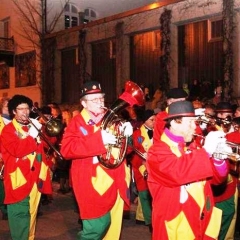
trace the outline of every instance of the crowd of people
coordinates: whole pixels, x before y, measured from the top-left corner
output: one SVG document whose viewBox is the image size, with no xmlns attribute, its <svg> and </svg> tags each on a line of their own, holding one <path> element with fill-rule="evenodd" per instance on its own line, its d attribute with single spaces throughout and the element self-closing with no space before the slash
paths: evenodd
<svg viewBox="0 0 240 240">
<path fill-rule="evenodd" d="M 148 88 L 139 88 L 137 97 L 125 90 L 110 108 L 105 108 L 105 94 L 98 82 L 89 80 L 81 87 L 80 108 L 71 110 L 55 103 L 40 107 L 25 95 L 15 95 L 9 99 L 3 98 L 0 103 L 0 133 L 1 151 L 0 209 L 4 220 L 8 219 L 12 240 L 34 240 L 36 220 L 41 204 L 49 204 L 52 200 L 52 181 L 57 180 L 59 184 L 59 194 L 72 192 L 76 200 L 77 209 L 82 226 L 76 238 L 83 240 L 103 239 L 116 240 L 120 239 L 122 220 L 131 203 L 137 203 L 136 223 L 146 224 L 154 240 L 171 239 L 234 239 L 235 232 L 240 230 L 238 211 L 239 165 L 240 156 L 237 151 L 240 143 L 240 109 L 228 102 L 222 101 L 214 102 L 216 98 L 204 103 L 197 96 L 197 87 L 194 87 L 191 93 L 182 88 L 173 88 L 165 93 L 158 88 L 151 99 Z M 120 163 L 114 163 L 121 158 Z M 51 123 L 56 125 L 52 128 Z"/>
</svg>

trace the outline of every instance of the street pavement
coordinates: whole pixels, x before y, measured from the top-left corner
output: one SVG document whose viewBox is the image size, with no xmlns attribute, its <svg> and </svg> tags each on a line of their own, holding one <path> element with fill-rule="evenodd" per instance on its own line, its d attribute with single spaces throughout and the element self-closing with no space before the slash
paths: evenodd
<svg viewBox="0 0 240 240">
<path fill-rule="evenodd" d="M 53 182 L 53 200 L 51 204 L 45 205 L 41 205 L 40 212 L 42 212 L 42 216 L 37 217 L 36 235 L 35 240 L 75 240 L 77 234 L 80 229 L 80 225 L 78 223 L 78 213 L 76 213 L 76 207 L 72 193 L 62 194 L 57 192 L 59 185 L 57 182 Z M 142 225 L 135 224 L 135 212 L 136 206 L 132 203 L 130 215 L 130 219 L 124 219 L 122 229 L 121 236 L 120 240 L 151 240 L 151 235 L 147 226 Z M 2 219 L 1 213 L 0 215 L 0 240 L 11 240 L 10 234 L 9 232 L 8 221 Z M 111 240 L 117 240 L 116 238 Z"/>
</svg>

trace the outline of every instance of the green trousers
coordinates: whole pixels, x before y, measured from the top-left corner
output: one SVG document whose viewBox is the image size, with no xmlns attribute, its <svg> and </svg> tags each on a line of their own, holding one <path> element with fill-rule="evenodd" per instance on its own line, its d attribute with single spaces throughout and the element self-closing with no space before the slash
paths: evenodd
<svg viewBox="0 0 240 240">
<path fill-rule="evenodd" d="M 139 198 L 141 203 L 143 215 L 144 217 L 145 224 L 148 225 L 152 223 L 152 201 L 150 193 L 148 190 L 144 190 L 146 191 L 139 191 Z"/>
<path fill-rule="evenodd" d="M 4 185 L 2 180 L 0 180 L 0 209 L 2 213 L 2 214 L 7 215 L 7 205 L 4 204 L 5 193 L 4 189 Z"/>
<path fill-rule="evenodd" d="M 234 195 L 232 197 L 224 201 L 217 203 L 216 202 L 216 207 L 222 210 L 222 218 L 220 231 L 219 235 L 218 240 L 224 240 L 230 225 L 234 215 L 235 211 Z"/>
<path fill-rule="evenodd" d="M 80 240 L 102 240 L 108 230 L 109 227 L 111 222 L 110 212 L 99 218 L 87 220 L 82 220 L 83 224 L 83 230 L 78 233 L 78 235 L 77 239 Z"/>
</svg>

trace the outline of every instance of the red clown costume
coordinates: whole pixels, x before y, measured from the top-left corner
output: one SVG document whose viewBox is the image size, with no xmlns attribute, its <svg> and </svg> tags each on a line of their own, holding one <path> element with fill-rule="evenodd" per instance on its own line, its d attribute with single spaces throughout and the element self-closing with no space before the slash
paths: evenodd
<svg viewBox="0 0 240 240">
<path fill-rule="evenodd" d="M 28 120 L 29 113 L 32 106 L 32 100 L 22 95 L 16 95 L 8 102 L 9 113 L 14 115 L 13 120 L 3 128 L 1 135 L 1 150 L 4 163 L 4 178 L 5 198 L 4 203 L 7 204 L 9 226 L 11 233 L 12 240 L 33 240 L 35 235 L 36 217 L 38 209 L 41 193 L 52 194 L 52 189 L 49 169 L 43 147 L 44 147 L 43 143 L 38 136 L 39 133 Z M 38 122 L 39 129 L 41 125 L 37 120 L 33 119 L 37 125 Z"/>
<path fill-rule="evenodd" d="M 125 91 L 106 113 L 104 111 L 104 93 L 102 93 L 100 84 L 95 81 L 89 81 L 84 84 L 82 88 L 82 94 L 80 99 L 83 109 L 80 113 L 72 119 L 65 131 L 62 141 L 61 152 L 64 157 L 72 160 L 71 170 L 72 184 L 77 202 L 79 207 L 80 217 L 83 221 L 83 230 L 78 234 L 81 240 L 90 239 L 119 239 L 121 230 L 123 210 L 124 203 L 129 206 L 130 200 L 130 193 L 129 189 L 130 179 L 130 172 L 123 155 L 121 164 L 114 168 L 109 167 L 99 162 L 99 157 L 105 157 L 109 144 L 111 147 L 110 155 L 117 159 L 119 151 L 114 147 L 116 137 L 111 132 L 112 128 L 115 130 L 121 132 L 120 128 L 117 130 L 113 127 L 108 127 L 108 132 L 102 127 L 103 117 L 110 117 L 116 106 L 123 106 L 125 101 L 131 105 L 135 104 L 134 100 L 126 89 L 132 89 L 132 82 L 127 82 L 125 86 Z M 132 126 L 128 121 L 122 124 L 124 136 L 132 134 Z"/>
<path fill-rule="evenodd" d="M 129 181 L 130 173 L 128 168 L 125 163 L 125 162 L 115 169 L 109 169 L 102 166 L 98 161 L 97 156 L 105 153 L 106 149 L 103 143 L 100 129 L 92 121 L 87 111 L 83 109 L 80 114 L 73 118 L 68 127 L 63 138 L 61 152 L 66 159 L 73 159 L 71 169 L 72 182 L 75 194 L 80 210 L 82 219 L 96 218 L 101 216 L 108 212 L 114 205 L 119 193 L 121 197 L 129 206 Z M 78 141 L 74 141 L 75 137 L 79 139 Z"/>
<path fill-rule="evenodd" d="M 200 240 L 205 239 L 217 239 L 221 221 L 221 211 L 214 206 L 214 201 L 211 188 L 211 184 L 218 184 L 225 180 L 227 173 L 227 167 L 225 163 L 221 161 L 221 165 L 216 159 L 210 159 L 208 154 L 205 149 L 186 149 L 184 138 L 174 134 L 166 127 L 160 141 L 153 144 L 148 153 L 147 163 L 148 177 L 148 184 L 153 200 L 153 215 L 152 219 L 153 225 L 153 240 L 166 239 L 196 239 Z M 180 109 L 184 102 L 171 103 L 170 108 L 177 104 Z M 192 108 L 192 114 L 194 114 L 194 109 Z"/>
</svg>

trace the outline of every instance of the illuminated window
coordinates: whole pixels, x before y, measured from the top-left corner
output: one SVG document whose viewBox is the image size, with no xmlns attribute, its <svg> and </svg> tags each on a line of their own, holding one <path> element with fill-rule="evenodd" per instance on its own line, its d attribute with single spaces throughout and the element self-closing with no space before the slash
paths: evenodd
<svg viewBox="0 0 240 240">
<path fill-rule="evenodd" d="M 1 64 L 0 62 L 0 89 L 5 89 L 9 88 L 9 68 L 7 64 L 3 63 Z"/>
<path fill-rule="evenodd" d="M 15 56 L 15 73 L 16 79 L 15 86 L 18 87 L 22 87 L 36 85 L 36 52 L 34 51 L 30 51 L 32 52 L 29 52 L 21 54 Z"/>
</svg>

